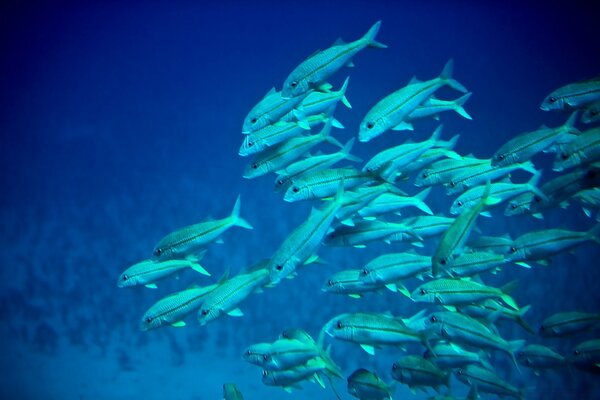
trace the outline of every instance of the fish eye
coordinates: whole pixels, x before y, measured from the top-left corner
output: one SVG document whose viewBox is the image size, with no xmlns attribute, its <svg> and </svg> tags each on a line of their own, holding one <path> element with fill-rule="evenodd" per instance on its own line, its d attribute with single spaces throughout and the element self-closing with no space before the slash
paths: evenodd
<svg viewBox="0 0 600 400">
<path fill-rule="evenodd" d="M 509 249 L 511 253 L 515 253 L 517 251 L 516 247 L 512 246 L 513 247 L 509 247 L 511 248 Z"/>
<path fill-rule="evenodd" d="M 251 119 L 251 123 L 254 124 L 257 122 L 257 118 L 255 117 Z"/>
<path fill-rule="evenodd" d="M 203 316 L 207 316 L 209 312 L 209 310 L 204 309 L 201 311 L 201 315 Z"/>
<path fill-rule="evenodd" d="M 292 81 L 290 85 L 291 85 L 292 88 L 296 88 L 298 86 L 298 82 L 296 81 Z"/>
<path fill-rule="evenodd" d="M 392 366 L 392 370 L 396 370 L 398 368 L 398 364 L 396 363 L 395 362 Z"/>
<path fill-rule="evenodd" d="M 363 269 L 361 272 L 362 275 L 364 276 L 368 275 L 369 271 L 367 269 Z"/>
<path fill-rule="evenodd" d="M 257 169 L 258 168 L 258 164 L 256 163 L 255 162 L 252 166 L 253 169 Z"/>
<path fill-rule="evenodd" d="M 247 145 L 249 146 L 247 147 L 251 147 L 255 144 L 253 143 L 255 142 L 249 141 Z"/>
<path fill-rule="evenodd" d="M 153 319 L 152 317 L 148 317 L 145 319 L 146 323 L 150 323 L 154 320 Z"/>
<path fill-rule="evenodd" d="M 300 191 L 299 187 L 295 186 L 293 188 L 292 186 L 292 190 L 294 193 L 298 193 Z"/>
<path fill-rule="evenodd" d="M 515 203 L 510 203 L 511 210 L 512 208 L 513 210 L 517 208 L 519 206 Z"/>
<path fill-rule="evenodd" d="M 462 369 L 458 369 L 457 372 L 459 375 L 463 375 L 463 370 Z"/>
<path fill-rule="evenodd" d="M 446 265 L 447 262 L 446 259 L 441 259 L 440 262 L 441 265 Z"/>
<path fill-rule="evenodd" d="M 434 323 L 437 322 L 437 317 L 434 315 L 433 314 L 430 318 L 430 321 Z"/>
<path fill-rule="evenodd" d="M 327 282 L 328 286 L 332 286 L 334 285 L 334 281 L 332 280 L 328 280 Z"/>
<path fill-rule="evenodd" d="M 366 126 L 368 129 L 372 129 L 374 127 L 374 123 L 370 121 L 368 122 L 367 122 Z"/>
<path fill-rule="evenodd" d="M 463 206 L 463 202 L 462 201 L 458 201 L 457 204 L 460 208 L 461 207 Z"/>
<path fill-rule="evenodd" d="M 419 292 L 422 296 L 423 295 L 427 294 L 427 291 L 423 288 L 421 288 Z"/>
<path fill-rule="evenodd" d="M 252 354 L 250 350 L 247 350 L 246 353 L 247 355 L 251 355 Z"/>
<path fill-rule="evenodd" d="M 553 96 L 549 98 L 549 102 L 552 103 L 556 102 L 557 100 L 557 98 Z"/>
<path fill-rule="evenodd" d="M 267 376 L 268 375 L 268 371 L 264 370 L 263 370 L 262 374 L 263 376 Z"/>
<path fill-rule="evenodd" d="M 427 178 L 428 177 L 428 173 L 427 172 L 423 172 L 422 174 L 422 178 Z"/>
<path fill-rule="evenodd" d="M 158 248 L 154 250 L 154 255 L 156 256 L 160 256 L 162 254 L 162 250 L 159 248 Z"/>
<path fill-rule="evenodd" d="M 281 179 L 279 180 L 277 180 L 277 184 L 279 185 L 283 185 L 285 182 Z"/>
<path fill-rule="evenodd" d="M 123 275 L 122 278 L 123 281 L 127 281 L 129 279 L 128 275 Z"/>
<path fill-rule="evenodd" d="M 283 267 L 282 265 L 278 265 L 274 268 L 278 271 L 280 271 L 284 268 Z"/>
<path fill-rule="evenodd" d="M 499 154 L 498 157 L 499 160 L 503 160 L 505 159 L 505 155 L 503 154 Z"/>
<path fill-rule="evenodd" d="M 367 172 L 373 172 L 373 169 L 371 167 L 367 167 L 366 171 L 367 169 Z"/>
<path fill-rule="evenodd" d="M 267 360 L 268 358 L 268 357 L 265 353 L 263 356 L 263 360 Z"/>
<path fill-rule="evenodd" d="M 536 196 L 533 197 L 533 200 L 537 203 L 541 202 L 541 198 L 540 197 L 536 195 Z"/>
<path fill-rule="evenodd" d="M 450 181 L 449 184 L 451 187 L 455 187 L 456 183 L 454 181 Z"/>
<path fill-rule="evenodd" d="M 336 326 L 338 329 L 342 329 L 343 327 L 343 325 L 341 321 L 338 321 L 336 325 Z"/>
<path fill-rule="evenodd" d="M 565 160 L 569 158 L 569 154 L 565 152 L 562 152 L 560 156 L 562 160 Z"/>
</svg>

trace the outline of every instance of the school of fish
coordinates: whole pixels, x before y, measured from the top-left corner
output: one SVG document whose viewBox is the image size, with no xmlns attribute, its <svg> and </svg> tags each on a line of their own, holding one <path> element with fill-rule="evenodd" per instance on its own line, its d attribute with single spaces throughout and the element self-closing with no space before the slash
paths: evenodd
<svg viewBox="0 0 600 400">
<path fill-rule="evenodd" d="M 182 327 L 188 314 L 196 313 L 200 326 L 224 316 L 243 317 L 240 306 L 249 296 L 305 272 L 300 267 L 320 261 L 319 250 L 322 246 L 346 246 L 362 248 L 374 242 L 406 244 L 353 269 L 333 271 L 321 291 L 359 299 L 371 292 L 388 290 L 423 306 L 414 316 L 402 316 L 364 310 L 332 316 L 324 324 L 316 339 L 300 328 L 287 329 L 271 342 L 251 344 L 241 353 L 243 360 L 262 368 L 262 383 L 291 391 L 309 380 L 326 388 L 328 382 L 336 398 L 341 398 L 334 382 L 347 376 L 347 393 L 361 400 L 391 399 L 398 384 L 446 399 L 452 399 L 451 377 L 467 386 L 469 400 L 487 394 L 524 400 L 534 388 L 514 386 L 494 370 L 491 354 L 503 353 L 518 372 L 522 366 L 536 371 L 565 369 L 597 375 L 600 371 L 600 338 L 580 342 L 569 354 L 559 354 L 543 339 L 568 337 L 600 330 L 600 314 L 558 309 L 535 331 L 524 319 L 531 306 L 520 306 L 510 294 L 519 288 L 516 280 L 497 287 L 485 284 L 486 274 L 496 274 L 514 264 L 524 271 L 588 242 L 600 244 L 600 126 L 587 126 L 600 121 L 600 77 L 566 85 L 549 94 L 539 107 L 546 111 L 556 110 L 570 113 L 562 126 L 541 128 L 516 135 L 486 159 L 454 152 L 459 134 L 446 139 L 441 125 L 423 142 L 408 140 L 381 151 L 366 162 L 351 154 L 355 139 L 343 144 L 332 136 L 332 130 L 345 128 L 333 115 L 339 103 L 352 108 L 346 96 L 349 77 L 337 92 L 327 81 L 344 67 L 353 66 L 353 59 L 366 48 L 387 49 L 376 38 L 382 22 L 376 22 L 360 39 L 347 43 L 339 41 L 302 61 L 283 82 L 281 91 L 272 88 L 250 111 L 242 124 L 243 141 L 238 155 L 252 158 L 242 175 L 248 180 L 276 173 L 274 190 L 281 192 L 285 202 L 320 201 L 319 205 L 282 242 L 273 255 L 231 277 L 227 272 L 211 285 L 194 286 L 162 298 L 149 308 L 140 321 L 142 331 L 168 326 Z M 373 105 L 356 128 L 359 142 L 368 142 L 389 131 L 417 130 L 420 118 L 436 118 L 450 110 L 469 121 L 471 117 L 463 107 L 472 94 L 453 76 L 453 60 L 448 61 L 438 76 L 425 81 L 414 78 Z M 188 268 L 207 277 L 212 274 L 199 263 L 206 251 L 232 227 L 253 228 L 240 214 L 239 196 L 230 215 L 222 219 L 202 221 L 171 232 L 159 241 L 147 259 L 130 266 L 118 277 L 118 287 L 144 286 L 155 289 L 160 282 Z M 476 226 L 477 220 L 504 206 L 504 216 L 528 214 L 541 219 L 548 208 L 565 207 L 572 202 L 580 204 L 586 215 L 597 219 L 585 231 L 572 231 L 558 227 L 525 233 L 518 237 L 485 235 Z M 385 371 L 370 371 L 357 364 L 355 372 L 342 371 L 330 354 L 331 338 L 356 344 L 372 356 L 391 345 L 402 349 L 420 347 L 422 351 L 401 357 Z M 447 213 L 432 210 L 426 201 L 432 186 L 443 186 L 447 194 L 456 197 Z M 541 153 L 554 153 L 553 178 L 540 185 L 542 173 L 531 160 Z M 524 337 L 502 338 L 494 324 L 501 319 L 514 322 L 523 328 Z M 232 382 L 223 385 L 224 400 L 244 398 Z M 338 148 L 334 153 L 312 155 L 310 151 L 325 142 Z M 435 93 L 444 86 L 458 93 L 454 100 L 439 99 Z M 511 173 L 521 169 L 532 176 L 526 182 L 513 182 Z M 422 215 L 405 218 L 400 215 L 402 207 L 416 208 Z M 339 162 L 354 164 L 334 168 Z M 410 196 L 413 185 L 421 189 Z"/>
</svg>

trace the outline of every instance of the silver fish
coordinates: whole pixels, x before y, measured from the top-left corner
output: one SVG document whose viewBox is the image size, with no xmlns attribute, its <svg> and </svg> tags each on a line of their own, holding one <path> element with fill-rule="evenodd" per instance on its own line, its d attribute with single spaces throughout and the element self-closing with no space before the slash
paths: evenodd
<svg viewBox="0 0 600 400">
<path fill-rule="evenodd" d="M 393 388 L 388 385 L 379 377 L 374 373 L 363 368 L 359 368 L 352 373 L 347 379 L 347 389 L 349 394 L 361 400 L 392 400 L 392 394 Z"/>
<path fill-rule="evenodd" d="M 287 114 L 292 113 L 300 120 L 304 120 L 304 115 L 300 104 L 310 92 L 308 92 L 304 95 L 291 98 L 286 98 L 282 97 L 281 93 L 272 88 L 261 100 L 259 103 L 254 106 L 245 118 L 243 122 L 242 133 L 247 134 L 257 131 L 270 125 L 274 124 Z M 305 121 L 301 123 L 305 129 L 309 128 Z"/>
<path fill-rule="evenodd" d="M 583 107 L 600 99 L 600 79 L 595 78 L 588 80 L 566 85 L 550 93 L 543 101 L 540 107 L 543 111 L 558 110 L 563 110 Z"/>
<path fill-rule="evenodd" d="M 203 268 L 197 261 L 203 257 L 204 252 L 201 252 L 197 258 L 192 259 L 159 261 L 154 259 L 148 259 L 133 265 L 126 269 L 120 276 L 117 282 L 118 287 L 131 287 L 141 285 L 154 289 L 157 287 L 155 282 L 175 274 L 181 270 L 186 268 L 190 268 L 203 275 L 210 276 L 210 273 Z"/>
<path fill-rule="evenodd" d="M 540 336 L 545 337 L 562 337 L 592 330 L 600 327 L 600 314 L 580 312 L 575 311 L 573 312 L 563 312 L 555 314 L 549 317 L 542 322 L 539 332 Z"/>
</svg>

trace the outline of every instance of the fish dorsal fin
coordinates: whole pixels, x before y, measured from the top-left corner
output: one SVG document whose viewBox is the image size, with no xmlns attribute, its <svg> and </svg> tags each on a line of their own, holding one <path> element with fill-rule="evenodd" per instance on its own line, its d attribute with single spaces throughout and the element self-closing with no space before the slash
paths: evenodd
<svg viewBox="0 0 600 400">
<path fill-rule="evenodd" d="M 337 46 L 346 45 L 347 43 L 340 37 L 341 38 L 337 38 L 333 43 L 332 46 Z"/>
<path fill-rule="evenodd" d="M 272 87 L 265 95 L 263 98 L 263 99 L 268 97 L 268 96 L 272 95 L 276 93 L 276 91 L 275 87 Z"/>
<path fill-rule="evenodd" d="M 409 80 L 408 85 L 409 85 L 422 82 L 423 81 L 419 80 L 416 76 L 414 76 Z"/>
</svg>

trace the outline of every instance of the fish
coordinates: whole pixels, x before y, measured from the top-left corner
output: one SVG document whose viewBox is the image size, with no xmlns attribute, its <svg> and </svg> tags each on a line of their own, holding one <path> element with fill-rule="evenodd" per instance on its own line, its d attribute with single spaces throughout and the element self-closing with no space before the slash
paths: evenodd
<svg viewBox="0 0 600 400">
<path fill-rule="evenodd" d="M 347 390 L 349 394 L 361 400 L 392 400 L 393 387 L 387 384 L 375 373 L 363 368 L 359 368 L 347 377 Z"/>
<path fill-rule="evenodd" d="M 570 363 L 579 369 L 585 370 L 596 374 L 600 373 L 600 339 L 591 339 L 578 344 L 567 358 Z"/>
<path fill-rule="evenodd" d="M 456 372 L 457 379 L 462 382 L 471 387 L 474 393 L 480 392 L 496 394 L 501 397 L 512 397 L 521 400 L 525 400 L 525 389 L 519 389 L 502 379 L 491 370 L 479 366 L 475 364 L 471 364 L 459 369 Z M 468 397 L 473 398 L 478 398 L 477 394 Z"/>
<path fill-rule="evenodd" d="M 415 179 L 414 185 L 418 187 L 424 187 L 445 184 L 451 181 L 453 177 L 457 176 L 465 171 L 477 166 L 481 166 L 487 164 L 488 160 L 471 157 L 450 157 L 435 162 L 425 169 L 420 172 Z"/>
<path fill-rule="evenodd" d="M 375 355 L 375 346 L 387 345 L 394 346 L 402 346 L 408 343 L 422 343 L 426 348 L 430 348 L 428 340 L 424 333 L 413 330 L 407 327 L 405 322 L 390 315 L 386 314 L 364 313 L 346 313 L 337 316 L 328 321 L 323 327 L 321 331 L 333 338 L 359 344 L 364 351 L 371 355 Z"/>
<path fill-rule="evenodd" d="M 121 288 L 143 285 L 149 288 L 157 288 L 156 282 L 162 279 L 169 277 L 186 268 L 190 268 L 199 273 L 206 276 L 210 276 L 210 273 L 203 268 L 197 261 L 203 257 L 204 252 L 203 252 L 195 259 L 171 260 L 159 261 L 155 259 L 147 259 L 133 265 L 126 269 L 119 277 L 116 285 Z"/>
<path fill-rule="evenodd" d="M 203 303 L 198 312 L 198 322 L 202 326 L 212 321 L 225 314 L 236 317 L 243 316 L 243 312 L 237 306 L 246 299 L 251 294 L 269 283 L 269 271 L 265 266 L 267 261 L 261 261 L 247 271 L 249 272 L 239 274 L 229 279 L 222 283 L 209 294 L 205 298 Z"/>
<path fill-rule="evenodd" d="M 486 352 L 482 351 L 477 352 L 477 353 L 466 350 L 456 344 L 449 342 L 451 343 L 438 342 L 433 346 L 432 351 L 427 350 L 422 357 L 434 363 L 443 370 L 458 368 L 463 367 L 469 364 L 479 364 L 487 368 L 492 368 L 489 362 L 489 357 Z"/>
<path fill-rule="evenodd" d="M 281 371 L 303 365 L 311 359 L 321 356 L 324 352 L 315 344 L 311 344 L 294 339 L 279 339 L 267 346 L 261 346 L 262 358 L 259 356 L 260 363 L 258 365 L 269 371 Z M 244 354 L 249 352 L 256 353 L 258 348 L 254 347 L 246 350 Z"/>
<path fill-rule="evenodd" d="M 513 321 L 516 323 L 529 333 L 534 335 L 535 332 L 523 317 L 532 307 L 529 305 L 522 307 L 518 310 L 503 305 L 496 299 L 487 299 L 480 303 L 471 305 L 463 305 L 456 307 L 458 312 L 481 320 L 485 320 L 490 322 L 494 322 L 499 319 L 505 319 Z"/>
<path fill-rule="evenodd" d="M 550 128 L 543 126 L 535 131 L 523 133 L 512 138 L 495 152 L 491 160 L 491 165 L 495 167 L 499 167 L 522 162 L 529 160 L 536 154 L 546 150 L 563 137 L 569 135 L 577 135 L 581 132 L 573 126 L 579 113 L 574 111 L 564 125 L 556 128 Z"/>
<path fill-rule="evenodd" d="M 284 278 L 295 272 L 296 268 L 303 264 L 312 262 L 317 258 L 316 253 L 329 229 L 337 212 L 343 204 L 344 192 L 344 185 L 342 180 L 339 185 L 337 194 L 335 199 L 322 207 L 321 209 L 312 209 L 308 219 L 296 228 L 283 242 L 271 258 L 268 267 L 271 284 L 274 285 L 280 282 Z"/>
<path fill-rule="evenodd" d="M 286 167 L 306 153 L 312 148 L 320 143 L 327 142 L 331 143 L 341 148 L 344 146 L 331 136 L 330 133 L 332 126 L 331 118 L 321 130 L 319 133 L 311 135 L 294 137 L 267 149 L 256 156 L 244 170 L 243 177 L 247 179 L 252 179 L 266 174 L 270 172 L 278 171 Z"/>
<path fill-rule="evenodd" d="M 417 240 L 411 243 L 412 244 L 418 247 L 423 247 L 422 240 L 428 238 L 440 235 L 448 229 L 455 220 L 455 218 L 438 215 L 426 215 L 422 216 L 410 217 L 399 222 L 408 226 L 413 235 Z"/>
<path fill-rule="evenodd" d="M 233 383 L 224 383 L 223 386 L 223 400 L 242 400 L 244 399 L 243 395 L 237 386 Z"/>
<path fill-rule="evenodd" d="M 518 306 L 512 297 L 508 294 L 516 285 L 516 280 L 500 288 L 484 285 L 470 280 L 462 279 L 452 279 L 442 278 L 426 282 L 415 289 L 411 294 L 411 299 L 416 302 L 424 302 L 445 305 L 454 305 L 478 303 L 487 299 L 499 299 L 515 310 L 519 310 Z"/>
<path fill-rule="evenodd" d="M 540 336 L 545 337 L 563 337 L 589 331 L 600 328 L 600 314 L 596 313 L 588 313 L 576 311 L 564 312 L 554 314 L 543 321 L 539 331 Z"/>
<path fill-rule="evenodd" d="M 407 116 L 412 112 L 424 101 L 439 89 L 446 85 L 454 89 L 464 93 L 469 92 L 459 82 L 452 78 L 453 66 L 453 61 L 451 58 L 446 64 L 438 77 L 431 80 L 422 82 L 416 81 L 412 81 L 406 86 L 388 95 L 374 105 L 367 113 L 360 124 L 359 133 L 359 141 L 363 142 L 367 142 L 389 130 L 403 129 L 403 125 L 400 125 Z"/>
<path fill-rule="evenodd" d="M 514 240 L 506 233 L 500 236 L 487 236 L 483 235 L 473 238 L 471 238 L 467 241 L 467 245 L 471 252 L 491 252 L 499 254 L 503 254 L 507 252 L 512 244 Z"/>
<path fill-rule="evenodd" d="M 424 391 L 429 387 L 434 388 L 438 393 L 443 385 L 449 388 L 451 374 L 442 370 L 431 361 L 417 355 L 409 355 L 404 357 L 393 363 L 391 371 L 392 378 L 408 386 L 414 394 L 416 388 Z"/>
<path fill-rule="evenodd" d="M 286 114 L 291 113 L 297 118 L 301 120 L 300 125 L 304 125 L 304 129 L 308 129 L 308 124 L 304 121 L 305 117 L 301 105 L 302 101 L 312 92 L 306 92 L 305 94 L 291 98 L 284 98 L 273 86 L 269 91 L 250 111 L 243 121 L 242 133 L 247 134 L 258 131 L 261 129 L 274 124 L 281 120 Z"/>
<path fill-rule="evenodd" d="M 377 21 L 361 39 L 348 43 L 336 42 L 333 46 L 325 50 L 319 51 L 310 56 L 293 70 L 283 83 L 282 92 L 282 97 L 293 97 L 298 96 L 312 89 L 317 89 L 323 86 L 327 79 L 344 66 L 352 66 L 352 59 L 355 55 L 366 47 L 381 48 L 386 48 L 387 46 L 374 40 L 380 28 L 381 21 Z"/>
<path fill-rule="evenodd" d="M 321 377 L 317 374 L 326 370 L 326 362 L 319 358 L 309 360 L 306 364 L 286 370 L 277 371 L 263 370 L 262 380 L 263 384 L 270 386 L 280 386 L 288 392 L 291 392 L 292 388 L 301 389 L 299 383 L 305 380 L 311 380 L 316 382 L 323 387 L 325 387 Z"/>
<path fill-rule="evenodd" d="M 292 202 L 330 197 L 334 196 L 342 181 L 344 186 L 344 190 L 348 190 L 363 184 L 367 184 L 376 182 L 374 176 L 368 173 L 362 172 L 354 168 L 348 167 L 338 168 L 312 171 L 293 178 L 291 184 L 287 189 L 284 196 L 284 201 L 288 202 Z"/>
<path fill-rule="evenodd" d="M 448 311 L 443 311 L 430 314 L 428 322 L 429 326 L 428 330 L 451 342 L 461 345 L 462 344 L 478 348 L 483 348 L 499 350 L 507 354 L 512 360 L 514 365 L 518 367 L 515 355 L 525 344 L 524 340 L 507 341 L 501 337 L 494 331 L 480 321 L 473 318 L 456 312 Z"/>
<path fill-rule="evenodd" d="M 375 291 L 379 290 L 382 287 L 378 284 L 371 285 L 363 281 L 360 277 L 361 269 L 354 269 L 352 270 L 346 270 L 340 271 L 331 276 L 322 287 L 322 291 L 329 293 L 340 294 L 345 294 L 352 298 L 358 298 L 362 297 L 363 293 Z"/>
<path fill-rule="evenodd" d="M 146 331 L 169 325 L 176 327 L 180 327 L 185 326 L 184 318 L 189 314 L 199 309 L 202 305 L 205 299 L 219 284 L 213 284 L 203 287 L 193 286 L 185 290 L 173 293 L 161 299 L 151 306 L 144 314 L 141 320 L 140 327 L 142 331 Z"/>
<path fill-rule="evenodd" d="M 454 257 L 449 259 L 445 269 L 447 274 L 453 277 L 468 277 L 480 274 L 488 271 L 497 272 L 501 266 L 507 263 L 504 255 L 487 251 L 469 251 L 467 252 L 463 252 Z"/>
<path fill-rule="evenodd" d="M 561 152 L 556 155 L 552 169 L 558 172 L 578 166 L 591 164 L 600 160 L 600 127 L 595 127 L 597 128 L 590 129 L 582 133 L 562 148 Z"/>
<path fill-rule="evenodd" d="M 536 372 L 543 369 L 553 369 L 567 366 L 567 360 L 563 356 L 546 346 L 535 344 L 529 344 L 517 353 L 517 361 L 524 366 L 532 369 Z"/>
<path fill-rule="evenodd" d="M 252 226 L 244 219 L 240 215 L 240 196 L 238 196 L 230 216 L 219 220 L 213 220 L 202 222 L 179 229 L 162 238 L 155 247 L 153 253 L 154 258 L 158 260 L 166 260 L 186 257 L 197 253 L 216 240 L 226 231 L 232 227 L 236 226 L 251 230 Z"/>
<path fill-rule="evenodd" d="M 594 123 L 600 121 L 600 100 L 588 105 L 587 106 L 582 114 L 581 121 L 584 123 L 589 124 Z"/>
<path fill-rule="evenodd" d="M 424 201 L 432 188 L 427 188 L 413 196 L 406 196 L 388 192 L 384 192 L 371 201 L 364 207 L 359 210 L 357 214 L 366 219 L 393 212 L 399 215 L 399 210 L 405 207 L 414 207 L 432 216 L 433 212 Z"/>
<path fill-rule="evenodd" d="M 472 118 L 463 107 L 464 103 L 471 97 L 472 93 L 469 92 L 457 99 L 449 101 L 435 98 L 433 95 L 418 106 L 406 117 L 404 119 L 400 126 L 397 130 L 401 128 L 405 130 L 414 130 L 412 123 L 416 120 L 431 117 L 435 119 L 439 119 L 439 114 L 446 111 L 454 111 L 465 119 L 472 120 Z"/>
<path fill-rule="evenodd" d="M 545 97 L 540 107 L 540 109 L 544 111 L 557 110 L 564 110 L 581 108 L 598 100 L 600 100 L 600 79 L 597 78 L 592 79 L 566 85 L 555 90 Z"/>
<path fill-rule="evenodd" d="M 347 77 L 344 82 L 340 90 L 336 92 L 331 91 L 327 92 L 313 91 L 308 94 L 302 101 L 301 106 L 305 115 L 314 115 L 323 113 L 328 115 L 332 115 L 340 101 L 348 108 L 351 109 L 352 107 L 345 95 L 349 81 L 349 77 Z M 296 118 L 295 113 L 291 112 L 282 118 L 284 120 L 291 120 Z"/>
<path fill-rule="evenodd" d="M 437 277 L 440 271 L 445 269 L 449 260 L 463 248 L 475 224 L 476 219 L 486 206 L 493 205 L 494 201 L 489 199 L 490 187 L 490 182 L 488 181 L 483 195 L 477 204 L 461 213 L 452 223 L 443 234 L 432 257 L 432 273 L 433 277 Z"/>
<path fill-rule="evenodd" d="M 242 359 L 247 362 L 254 365 L 262 367 L 264 365 L 266 356 L 268 353 L 271 346 L 271 343 L 262 342 L 264 343 L 256 343 L 251 345 L 245 349 L 242 355 Z"/>
<path fill-rule="evenodd" d="M 457 153 L 455 151 L 444 148 L 431 148 L 424 152 L 421 156 L 416 159 L 411 163 L 397 172 L 400 172 L 402 176 L 409 176 L 429 166 L 435 162 L 444 159 L 461 159 L 462 157 Z"/>
<path fill-rule="evenodd" d="M 515 239 L 507 254 L 505 256 L 507 260 L 514 262 L 525 262 L 529 260 L 537 261 L 546 260 L 557 254 L 568 251 L 588 241 L 592 241 L 600 245 L 600 240 L 597 235 L 600 230 L 600 223 L 589 230 L 584 232 L 571 231 L 562 229 L 550 229 L 528 232 Z"/>
<path fill-rule="evenodd" d="M 587 217 L 591 218 L 593 211 L 597 213 L 600 206 L 600 187 L 593 187 L 595 188 L 581 190 L 573 196 L 573 199 L 581 203 L 583 211 Z M 597 222 L 600 222 L 600 214 L 597 214 L 596 218 Z"/>
<path fill-rule="evenodd" d="M 495 167 L 491 166 L 491 161 L 487 159 L 486 163 L 470 167 L 463 172 L 454 176 L 444 185 L 447 195 L 452 195 L 463 192 L 474 187 L 485 184 L 486 181 L 494 181 L 502 178 L 508 175 L 515 170 L 521 170 L 526 171 L 534 175 L 538 172 L 531 161 L 527 161 L 517 164 L 512 164 L 502 167 Z"/>
<path fill-rule="evenodd" d="M 308 124 L 302 125 L 295 121 L 291 122 L 284 122 L 280 121 L 272 125 L 268 125 L 245 136 L 244 140 L 241 146 L 238 154 L 244 157 L 259 153 L 277 144 L 294 137 L 300 136 L 305 132 L 310 130 Z"/>
<path fill-rule="evenodd" d="M 353 226 L 343 225 L 337 226 L 334 231 L 327 234 L 325 243 L 330 246 L 352 246 L 358 248 L 364 248 L 366 243 L 377 241 L 382 241 L 389 244 L 393 241 L 405 241 L 409 239 L 419 240 L 409 227 L 402 223 L 394 223 L 375 219 L 377 220 L 366 220 L 356 221 Z"/>
<path fill-rule="evenodd" d="M 369 287 L 377 285 L 380 287 L 385 285 L 389 290 L 403 292 L 407 297 L 410 296 L 409 291 L 398 283 L 403 280 L 416 277 L 421 279 L 430 272 L 431 260 L 429 256 L 423 256 L 418 254 L 413 251 L 408 252 L 383 254 L 377 257 L 367 263 L 359 272 L 359 281 Z"/>
</svg>

